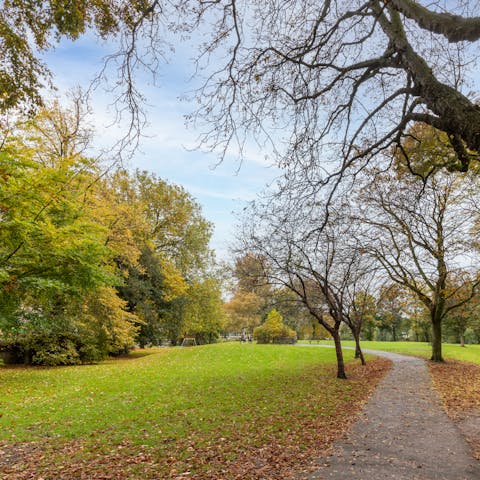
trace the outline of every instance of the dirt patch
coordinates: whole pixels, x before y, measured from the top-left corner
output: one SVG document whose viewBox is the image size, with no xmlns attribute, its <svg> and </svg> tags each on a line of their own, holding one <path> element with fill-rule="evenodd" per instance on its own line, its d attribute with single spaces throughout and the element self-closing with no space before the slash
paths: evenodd
<svg viewBox="0 0 480 480">
<path fill-rule="evenodd" d="M 471 446 L 475 457 L 480 460 L 480 365 L 461 362 L 455 362 L 451 361 L 443 364 L 429 362 L 429 368 L 432 375 L 434 386 L 440 394 L 447 413 L 454 421 Z"/>
</svg>

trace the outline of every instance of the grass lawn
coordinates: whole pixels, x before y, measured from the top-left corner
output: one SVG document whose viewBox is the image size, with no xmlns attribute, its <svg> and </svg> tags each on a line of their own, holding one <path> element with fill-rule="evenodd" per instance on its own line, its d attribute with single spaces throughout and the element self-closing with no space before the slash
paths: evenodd
<svg viewBox="0 0 480 480">
<path fill-rule="evenodd" d="M 431 344 L 424 342 L 393 342 L 361 341 L 362 348 L 376 350 L 392 352 L 429 358 L 431 357 Z M 442 349 L 443 355 L 446 360 L 455 360 L 480 364 L 480 345 L 467 345 L 463 348 L 458 344 L 442 344 Z M 347 346 L 354 346 L 354 341 L 342 341 L 342 345 Z M 333 342 L 321 341 L 320 344 L 333 344 Z M 310 343 L 307 341 L 304 343 Z"/>
<path fill-rule="evenodd" d="M 238 344 L 217 344 L 203 347 L 158 349 L 90 366 L 51 368 L 0 368 L 1 395 L 0 400 L 0 448 L 3 452 L 4 465 L 0 454 L 0 478 L 18 479 L 31 478 L 32 473 L 45 479 L 98 478 L 120 479 L 135 478 L 184 478 L 179 475 L 188 472 L 195 478 L 285 478 L 285 470 L 297 468 L 323 449 L 342 431 L 387 367 L 384 361 L 371 362 L 367 369 L 351 364 L 347 369 L 350 379 L 344 382 L 335 378 L 334 350 Z M 352 360 L 352 352 L 346 352 L 347 360 Z"/>
</svg>

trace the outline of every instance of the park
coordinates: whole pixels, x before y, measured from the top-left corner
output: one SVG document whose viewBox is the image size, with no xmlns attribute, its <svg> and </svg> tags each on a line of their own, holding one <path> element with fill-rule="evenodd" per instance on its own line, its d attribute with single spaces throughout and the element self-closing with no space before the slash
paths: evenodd
<svg viewBox="0 0 480 480">
<path fill-rule="evenodd" d="M 479 480 L 480 474 L 480 21 L 478 0 L 145 0 L 4 1 L 0 13 L 0 480 L 184 480 L 344 480 Z"/>
</svg>

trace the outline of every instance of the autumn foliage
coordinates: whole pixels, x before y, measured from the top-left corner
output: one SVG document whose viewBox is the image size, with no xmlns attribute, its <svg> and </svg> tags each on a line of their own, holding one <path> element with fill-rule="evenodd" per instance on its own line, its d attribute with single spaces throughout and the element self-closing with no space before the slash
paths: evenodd
<svg viewBox="0 0 480 480">
<path fill-rule="evenodd" d="M 264 323 L 260 326 L 254 329 L 254 337 L 258 343 L 294 343 L 296 340 L 296 335 L 295 331 L 289 328 L 283 323 L 283 319 L 280 313 L 274 309 L 268 314 Z"/>
<path fill-rule="evenodd" d="M 83 126 L 82 105 L 78 101 L 71 110 L 62 109 L 57 101 L 34 117 L 11 126 L 0 125 L 0 354 L 5 362 L 45 365 L 68 365 L 98 361 L 107 356 L 125 353 L 138 343 L 142 346 L 160 343 L 165 338 L 176 344 L 184 335 L 195 336 L 204 343 L 214 341 L 222 330 L 223 317 L 220 283 L 211 272 L 214 260 L 208 245 L 211 234 L 211 224 L 203 218 L 200 207 L 187 191 L 147 172 L 119 170 L 104 172 L 99 160 L 85 155 L 91 135 Z"/>
</svg>

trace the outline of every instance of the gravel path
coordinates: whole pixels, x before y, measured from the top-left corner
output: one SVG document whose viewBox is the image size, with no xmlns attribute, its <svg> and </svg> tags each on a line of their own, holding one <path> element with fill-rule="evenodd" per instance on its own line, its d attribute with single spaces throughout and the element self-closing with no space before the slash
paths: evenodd
<svg viewBox="0 0 480 480">
<path fill-rule="evenodd" d="M 430 376 L 424 360 L 392 353 L 372 351 L 365 351 L 393 360 L 393 368 L 381 382 L 346 439 L 341 441 L 334 446 L 334 454 L 321 462 L 319 469 L 305 478 L 311 480 L 329 479 L 340 480 L 480 480 L 480 463 L 473 458 L 463 436 L 444 411 L 433 388 Z"/>
</svg>

